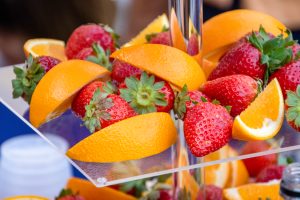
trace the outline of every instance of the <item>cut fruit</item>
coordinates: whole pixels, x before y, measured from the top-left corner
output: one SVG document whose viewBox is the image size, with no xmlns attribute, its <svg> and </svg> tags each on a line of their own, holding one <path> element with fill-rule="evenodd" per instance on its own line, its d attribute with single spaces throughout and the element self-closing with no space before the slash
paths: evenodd
<svg viewBox="0 0 300 200">
<path fill-rule="evenodd" d="M 77 193 L 81 196 L 86 200 L 94 200 L 98 199 L 113 200 L 117 200 L 115 199 L 122 200 L 135 200 L 136 198 L 130 195 L 124 193 L 120 191 L 113 189 L 109 187 L 98 188 L 96 187 L 90 182 L 86 180 L 77 178 L 70 178 L 66 186 L 67 189 L 71 189 L 73 192 Z"/>
<path fill-rule="evenodd" d="M 206 167 L 204 169 L 205 184 L 208 185 L 213 185 L 223 188 L 225 187 L 229 177 L 229 170 L 230 170 L 228 161 L 223 163 L 214 165 Z M 230 146 L 226 145 L 219 150 L 208 155 L 204 157 L 204 161 L 206 162 L 215 161 L 221 159 L 227 158 L 228 157 L 229 147 Z"/>
<path fill-rule="evenodd" d="M 30 121 L 34 127 L 38 127 L 44 123 L 54 118 L 59 116 L 70 107 L 72 101 L 75 95 L 82 87 L 96 79 L 107 79 L 110 73 L 107 69 L 91 62 L 86 61 L 82 60 L 70 60 L 62 62 L 57 65 L 47 73 L 44 76 L 40 81 L 37 86 L 33 93 L 30 105 Z"/>
<path fill-rule="evenodd" d="M 170 18 L 171 33 L 172 43 L 173 47 L 174 47 L 181 50 L 185 52 L 187 51 L 187 46 L 186 48 L 185 40 L 181 31 L 178 20 L 176 14 L 174 10 L 174 8 L 172 8 L 171 11 L 171 20 Z"/>
<path fill-rule="evenodd" d="M 218 63 L 220 59 L 232 46 L 233 45 L 228 45 L 221 47 L 209 53 L 204 56 L 204 59 L 209 60 L 209 61 L 214 63 Z"/>
<path fill-rule="evenodd" d="M 225 199 L 230 200 L 247 200 L 262 199 L 283 200 L 279 193 L 280 185 L 279 187 L 280 181 L 272 181 L 268 183 L 257 183 L 249 184 L 234 188 L 225 189 L 223 192 Z"/>
<path fill-rule="evenodd" d="M 153 74 L 164 80 L 165 80 L 180 88 L 182 88 L 186 84 L 189 90 L 195 90 L 199 88 L 206 80 L 204 72 L 195 59 L 184 52 L 178 49 L 164 45 L 156 44 L 142 44 L 144 45 L 139 45 L 123 48 L 114 52 L 111 57 L 130 64 L 149 73 Z"/>
<path fill-rule="evenodd" d="M 184 187 L 191 195 L 191 199 L 196 199 L 198 195 L 200 187 L 199 186 L 199 185 L 195 179 L 191 174 L 189 170 L 183 170 L 185 171 L 178 172 L 178 187 L 183 189 Z M 180 149 L 178 161 L 178 167 L 182 167 L 187 166 L 189 165 L 188 156 L 186 148 L 181 147 Z M 171 178 L 173 178 L 172 176 Z"/>
<path fill-rule="evenodd" d="M 27 58 L 30 53 L 33 57 L 42 56 L 50 56 L 58 59 L 62 61 L 68 60 L 67 59 L 65 53 L 65 45 L 64 41 L 52 39 L 41 38 L 37 38 L 35 39 L 30 39 L 25 42 L 24 47 L 24 51 Z"/>
<path fill-rule="evenodd" d="M 241 160 L 234 160 L 236 161 L 231 161 L 229 164 L 230 170 L 229 179 L 226 185 L 226 187 L 236 187 L 248 183 L 249 178 L 249 174 L 245 165 L 243 161 Z M 229 157 L 234 157 L 238 156 L 238 154 L 233 148 L 229 147 Z"/>
<path fill-rule="evenodd" d="M 33 196 L 29 195 L 31 196 L 17 196 L 4 198 L 4 200 L 49 200 L 46 198 L 37 196 Z"/>
<path fill-rule="evenodd" d="M 95 133 L 84 139 L 72 147 L 67 152 L 68 156 L 73 159 L 86 162 L 99 162 L 103 163 L 108 162 L 116 162 L 139 159 L 160 153 L 168 148 L 177 141 L 177 132 L 173 121 L 170 115 L 167 113 L 156 112 L 147 114 L 140 115 L 126 119 L 111 125 Z M 106 148 L 100 148 L 102 147 L 108 147 Z"/>
<path fill-rule="evenodd" d="M 236 10 L 225 12 L 214 17 L 206 21 L 203 26 L 203 53 L 204 57 L 209 53 L 217 49 L 233 43 L 237 41 L 242 37 L 248 33 L 254 31 L 258 31 L 261 24 L 264 27 L 266 31 L 275 35 L 281 34 L 286 28 L 282 23 L 273 17 L 269 15 L 257 11 L 242 9 Z"/>
<path fill-rule="evenodd" d="M 156 33 L 162 32 L 161 31 L 165 28 L 163 27 L 168 28 L 169 26 L 168 18 L 167 18 L 166 14 L 163 14 L 159 16 L 154 20 L 145 28 L 136 36 L 129 42 L 124 45 L 123 47 L 125 47 L 142 44 L 147 43 L 146 36 L 146 35 Z"/>
<path fill-rule="evenodd" d="M 279 131 L 282 125 L 284 117 L 284 102 L 282 92 L 279 84 L 277 79 L 273 79 L 267 86 L 262 93 L 260 93 L 254 101 L 249 105 L 247 109 L 243 111 L 240 115 L 235 118 L 233 126 L 233 138 L 247 141 L 256 140 L 264 140 L 269 139 L 275 136 Z"/>
<path fill-rule="evenodd" d="M 209 76 L 212 71 L 216 68 L 217 64 L 217 63 L 212 62 L 206 59 L 203 59 L 203 62 L 202 66 L 203 64 L 202 68 L 207 78 Z"/>
</svg>

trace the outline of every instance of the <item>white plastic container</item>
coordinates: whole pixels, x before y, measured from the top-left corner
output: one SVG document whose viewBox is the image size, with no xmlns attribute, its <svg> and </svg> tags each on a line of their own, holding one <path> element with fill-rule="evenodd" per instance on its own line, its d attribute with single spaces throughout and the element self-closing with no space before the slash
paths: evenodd
<svg viewBox="0 0 300 200">
<path fill-rule="evenodd" d="M 0 199 L 5 197 L 19 195 L 35 195 L 47 197 L 52 200 L 65 185 L 67 181 L 71 176 L 71 167 L 66 158 L 52 147 L 39 136 L 35 134 L 29 134 L 25 135 L 19 136 L 10 139 L 4 142 L 1 147 L 0 174 L 1 183 L 0 194 Z M 58 147 L 64 152 L 67 150 L 68 146 L 67 142 L 63 138 L 52 135 L 48 135 L 49 139 Z"/>
</svg>

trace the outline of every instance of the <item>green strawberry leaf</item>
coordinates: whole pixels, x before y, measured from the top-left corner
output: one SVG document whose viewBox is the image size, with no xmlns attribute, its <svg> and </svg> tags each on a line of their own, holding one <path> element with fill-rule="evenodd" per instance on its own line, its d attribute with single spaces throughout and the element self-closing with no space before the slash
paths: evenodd
<svg viewBox="0 0 300 200">
<path fill-rule="evenodd" d="M 190 101 L 190 96 L 188 94 L 188 89 L 186 84 L 185 84 L 182 89 L 181 92 L 177 93 L 175 98 L 174 105 L 174 111 L 177 116 L 179 119 L 183 119 L 186 112 L 186 102 Z"/>
<path fill-rule="evenodd" d="M 109 59 L 110 53 L 110 51 L 109 50 L 105 51 L 104 50 L 98 43 L 94 43 L 92 44 L 93 54 L 95 55 L 91 55 L 86 58 L 86 60 L 97 64 L 102 66 L 106 68 L 107 70 L 111 71 L 112 69 L 112 65 Z"/>
<path fill-rule="evenodd" d="M 166 106 L 167 104 L 164 93 L 160 92 L 160 90 L 164 87 L 165 83 L 164 81 L 156 82 L 155 84 L 155 78 L 152 74 L 152 76 L 148 76 L 144 71 L 141 75 L 140 80 L 133 76 L 130 77 L 125 79 L 126 89 L 120 89 L 120 96 L 126 101 L 130 104 L 130 105 L 137 113 L 142 114 L 153 112 L 156 112 L 156 106 Z"/>
<path fill-rule="evenodd" d="M 297 87 L 295 92 L 293 91 L 287 90 L 287 98 L 285 102 L 288 107 L 286 113 L 286 117 L 288 122 L 290 122 L 294 123 L 296 127 L 300 127 L 300 83 Z"/>
</svg>

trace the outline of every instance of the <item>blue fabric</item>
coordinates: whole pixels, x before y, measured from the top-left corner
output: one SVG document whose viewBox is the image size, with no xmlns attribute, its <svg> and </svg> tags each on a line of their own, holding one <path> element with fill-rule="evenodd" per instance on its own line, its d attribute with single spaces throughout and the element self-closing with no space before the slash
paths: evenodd
<svg viewBox="0 0 300 200">
<path fill-rule="evenodd" d="M 1 102 L 0 103 L 0 146 L 6 140 L 15 136 L 21 135 L 23 134 L 34 133 L 34 131 L 29 127 L 20 119 L 12 112 Z M 84 178 L 84 177 L 79 171 L 74 168 L 73 167 L 73 172 L 74 176 L 82 178 Z"/>
</svg>

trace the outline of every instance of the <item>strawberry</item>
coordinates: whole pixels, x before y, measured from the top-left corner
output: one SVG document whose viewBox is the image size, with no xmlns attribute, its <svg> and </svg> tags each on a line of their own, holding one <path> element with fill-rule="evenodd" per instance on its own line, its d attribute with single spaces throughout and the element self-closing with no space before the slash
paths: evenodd
<svg viewBox="0 0 300 200">
<path fill-rule="evenodd" d="M 278 163 L 277 162 L 277 155 L 275 154 L 271 154 L 269 155 L 261 156 L 245 159 L 243 161 L 250 175 L 250 176 L 254 177 L 258 175 L 259 174 L 261 170 L 270 165 Z M 250 141 L 245 144 L 242 149 L 241 152 L 242 155 L 250 154 L 269 150 L 272 147 L 265 141 Z"/>
<path fill-rule="evenodd" d="M 277 179 L 277 180 L 282 178 L 282 175 L 285 168 L 285 166 L 281 165 L 269 165 L 260 171 L 260 172 L 256 178 L 256 182 L 268 182 L 272 180 Z"/>
<path fill-rule="evenodd" d="M 214 185 L 205 185 L 203 189 L 200 189 L 197 197 L 197 200 L 222 200 L 223 198 L 223 193 L 222 189 Z"/>
<path fill-rule="evenodd" d="M 187 47 L 187 53 L 192 56 L 197 55 L 199 52 L 199 40 L 197 34 L 192 34 L 189 39 Z"/>
<path fill-rule="evenodd" d="M 172 42 L 171 44 L 171 36 L 170 31 L 165 31 L 155 34 L 150 34 L 146 36 L 147 41 L 152 44 L 161 44 L 169 46 L 171 46 Z"/>
<path fill-rule="evenodd" d="M 203 93 L 197 90 L 192 91 L 188 91 L 188 89 L 186 85 L 185 84 L 181 92 L 177 93 L 175 98 L 174 107 L 175 114 L 177 115 L 179 119 L 184 119 L 184 116 L 186 112 L 187 112 L 193 107 L 199 103 L 205 101 L 210 101 L 210 99 Z"/>
<path fill-rule="evenodd" d="M 295 60 L 285 65 L 275 72 L 270 78 L 270 80 L 277 78 L 277 80 L 278 80 L 282 90 L 284 98 L 286 98 L 287 94 L 287 90 L 294 91 L 296 91 L 296 87 L 300 84 L 300 60 Z"/>
<path fill-rule="evenodd" d="M 98 88 L 102 91 L 104 91 L 103 88 L 106 84 L 104 82 L 100 81 L 95 81 L 91 83 L 82 88 L 75 97 L 72 102 L 72 103 L 71 107 L 75 114 L 80 117 L 83 118 L 85 115 L 86 111 L 85 107 L 89 104 L 92 99 L 95 92 Z M 110 93 L 112 92 L 108 91 L 106 92 Z"/>
<path fill-rule="evenodd" d="M 119 121 L 137 115 L 127 102 L 117 95 L 111 93 L 115 90 L 112 84 L 108 82 L 104 83 L 100 81 L 94 81 L 81 89 L 75 97 L 72 103 L 71 107 L 75 114 L 83 119 L 85 126 L 92 132 L 99 130 Z"/>
<path fill-rule="evenodd" d="M 109 59 L 109 57 L 103 49 L 103 48 L 100 47 L 98 43 L 94 43 L 93 42 L 92 47 L 85 48 L 80 51 L 79 52 L 76 56 L 75 59 L 86 60 L 100 65 L 106 68 L 110 71 L 111 71 L 111 65 L 112 65 Z"/>
<path fill-rule="evenodd" d="M 286 118 L 290 126 L 292 127 L 299 132 L 300 130 L 300 85 L 299 83 L 297 87 L 295 91 L 296 92 L 288 90 L 287 93 L 287 98 L 285 102 L 286 112 Z"/>
<path fill-rule="evenodd" d="M 85 200 L 85 198 L 84 198 L 78 194 L 74 194 L 72 190 L 70 189 L 65 189 L 61 190 L 61 191 L 58 197 L 55 198 L 55 200 Z"/>
<path fill-rule="evenodd" d="M 34 58 L 30 54 L 26 61 L 25 66 L 23 69 L 18 67 L 14 67 L 14 72 L 16 76 L 16 77 L 13 81 L 12 79 L 13 93 L 13 98 L 23 97 L 23 99 L 29 103 L 30 103 L 31 97 L 33 93 L 36 86 L 41 79 L 44 75 L 46 73 L 60 62 L 58 59 L 48 56 L 42 56 Z"/>
<path fill-rule="evenodd" d="M 254 100 L 258 92 L 259 87 L 257 82 L 249 76 L 245 75 L 232 75 L 223 77 L 210 81 L 209 81 L 204 84 L 202 89 L 203 93 L 210 97 L 212 99 L 217 99 L 222 105 L 227 106 L 231 106 L 231 115 L 234 117 L 238 115 L 247 108 L 250 103 Z"/>
<path fill-rule="evenodd" d="M 189 148 L 193 155 L 200 157 L 204 156 L 219 149 L 229 142 L 231 135 L 233 120 L 225 108 L 219 105 L 216 105 L 210 102 L 204 102 L 198 104 L 189 110 L 186 114 L 184 121 L 184 132 L 185 138 Z"/>
<path fill-rule="evenodd" d="M 126 100 L 137 113 L 142 114 L 152 112 L 169 112 L 173 107 L 175 96 L 173 91 L 171 87 L 167 82 L 163 81 L 158 78 L 153 76 L 154 75 L 148 76 L 144 71 L 139 78 L 132 76 L 125 79 L 125 83 L 126 87 L 120 89 L 120 93 L 122 98 Z"/>
<path fill-rule="evenodd" d="M 268 81 L 269 75 L 285 64 L 290 62 L 293 53 L 291 47 L 295 42 L 288 31 L 289 37 L 285 38 L 281 35 L 273 38 L 267 33 L 265 31 L 261 26 L 258 33 L 254 32 L 251 34 L 246 36 L 240 40 L 226 53 L 222 57 L 218 65 L 209 76 L 208 80 L 211 80 L 225 76 L 236 74 L 242 74 L 247 75 L 253 78 L 258 79 L 264 80 L 265 85 Z"/>
<path fill-rule="evenodd" d="M 93 95 L 93 97 L 87 106 L 85 107 L 86 111 L 84 118 L 83 117 L 84 124 L 90 131 L 92 134 L 95 130 L 99 130 L 113 124 L 117 122 L 134 116 L 137 114 L 130 106 L 126 101 L 119 96 L 114 94 L 109 94 L 105 92 L 101 92 L 99 88 L 98 88 Z"/>
<path fill-rule="evenodd" d="M 120 60 L 115 60 L 113 63 L 112 67 L 112 71 L 111 76 L 112 80 L 118 85 L 124 82 L 125 78 L 132 76 L 140 75 L 142 71 L 140 69 L 136 68 L 129 64 L 124 62 L 118 61 Z"/>
<path fill-rule="evenodd" d="M 75 29 L 69 38 L 67 43 L 66 46 L 66 54 L 69 60 L 70 59 L 74 59 L 77 55 L 82 49 L 89 48 L 91 47 L 93 43 L 98 43 L 101 48 L 103 48 L 103 51 L 108 53 L 109 54 L 115 51 L 116 47 L 116 41 L 119 37 L 114 33 L 113 33 L 112 29 L 106 25 L 105 26 L 96 24 L 85 24 L 87 25 L 82 25 Z"/>
</svg>

